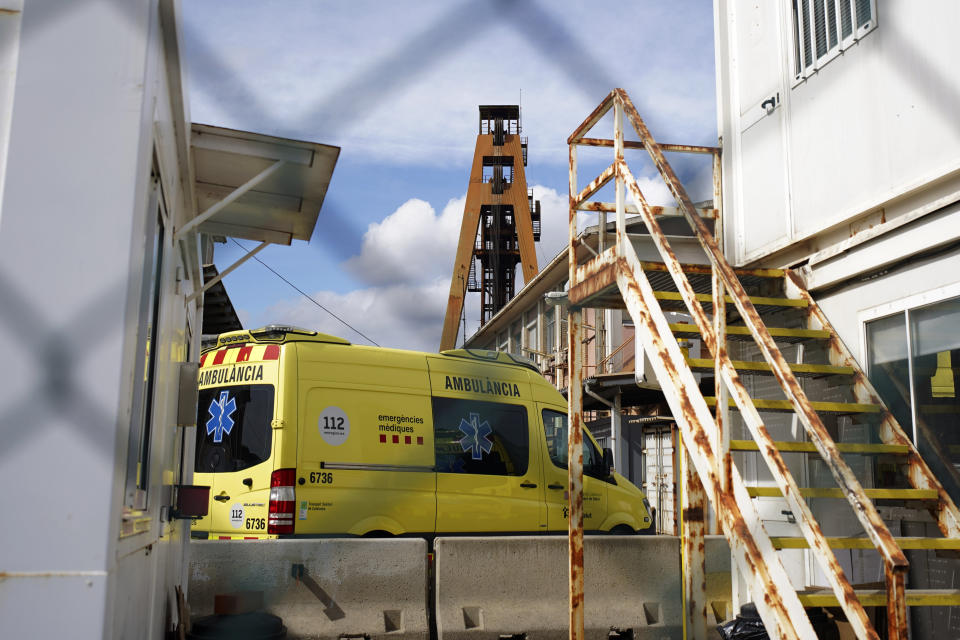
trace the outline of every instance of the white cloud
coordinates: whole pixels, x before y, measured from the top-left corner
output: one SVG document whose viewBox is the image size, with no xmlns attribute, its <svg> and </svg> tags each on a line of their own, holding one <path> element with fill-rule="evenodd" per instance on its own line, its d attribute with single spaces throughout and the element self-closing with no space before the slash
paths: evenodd
<svg viewBox="0 0 960 640">
<path fill-rule="evenodd" d="M 566 194 L 561 195 L 554 189 L 540 185 L 534 185 L 533 189 L 535 198 L 541 201 L 541 240 L 538 247 L 539 266 L 542 268 L 567 246 L 569 239 L 569 200 Z M 585 224 L 585 220 L 580 220 L 581 230 Z"/>
<path fill-rule="evenodd" d="M 439 217 L 430 204 L 420 199 L 410 199 L 380 222 L 371 223 L 364 236 L 360 255 L 352 257 L 343 264 L 345 268 L 363 281 L 372 285 L 384 285 L 421 282 L 452 273 L 453 261 L 461 224 L 466 196 L 448 201 Z"/>
<path fill-rule="evenodd" d="M 642 176 L 637 179 L 638 185 L 644 198 L 650 205 L 659 206 L 676 206 L 676 201 L 664 182 L 660 176 L 658 175 L 651 177 Z M 632 203 L 632 199 L 628 193 L 627 200 Z"/>
<path fill-rule="evenodd" d="M 399 284 L 355 290 L 344 294 L 322 291 L 311 294 L 319 303 L 339 316 L 346 323 L 382 346 L 427 351 L 437 351 L 450 282 L 439 277 L 429 281 L 415 284 Z M 264 309 L 263 317 L 342 337 L 356 344 L 369 344 L 366 340 L 330 314 L 303 297 L 278 302 Z"/>
<path fill-rule="evenodd" d="M 361 252 L 344 263 L 346 269 L 370 286 L 343 294 L 323 290 L 310 294 L 322 305 L 338 315 L 347 323 L 383 346 L 429 351 L 437 350 L 448 298 L 453 261 L 460 230 L 465 201 L 464 197 L 449 200 L 439 216 L 429 203 L 420 199 L 410 199 L 381 221 L 370 225 L 364 235 Z M 257 323 L 283 322 L 343 337 L 357 343 L 367 343 L 363 338 L 311 301 L 300 297 L 275 302 L 260 313 Z M 538 249 L 539 267 L 545 266 L 567 243 L 567 197 L 548 187 L 534 185 L 535 197 L 541 201 L 542 233 Z M 466 331 L 469 336 L 479 327 L 480 294 L 470 293 L 466 301 Z"/>
<path fill-rule="evenodd" d="M 344 324 L 346 323 L 382 346 L 427 351 L 437 351 L 447 304 L 454 256 L 460 229 L 465 201 L 464 197 L 449 200 L 439 216 L 428 202 L 415 198 L 408 200 L 381 221 L 370 224 L 363 238 L 361 252 L 344 262 L 344 268 L 370 286 L 343 294 L 326 291 L 315 292 L 311 297 L 345 321 L 341 322 L 312 302 L 303 298 L 286 299 L 267 307 L 261 315 L 264 322 L 277 320 L 339 336 L 364 345 L 366 340 Z M 476 329 L 474 320 L 479 318 L 477 295 L 468 295 L 467 305 L 468 333 Z"/>
</svg>

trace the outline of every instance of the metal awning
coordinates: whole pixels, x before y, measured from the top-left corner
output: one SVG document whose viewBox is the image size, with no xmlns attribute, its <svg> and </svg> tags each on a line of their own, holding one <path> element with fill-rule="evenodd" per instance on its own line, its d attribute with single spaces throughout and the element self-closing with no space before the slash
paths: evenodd
<svg viewBox="0 0 960 640">
<path fill-rule="evenodd" d="M 191 148 L 197 216 L 176 229 L 175 237 L 179 242 L 196 233 L 253 240 L 261 243 L 186 298 L 190 303 L 218 284 L 223 278 L 269 244 L 291 244 L 293 239 L 310 241 L 340 151 L 338 147 L 198 124 L 192 124 Z"/>
<path fill-rule="evenodd" d="M 310 241 L 340 151 L 338 147 L 198 124 L 193 124 L 191 141 L 195 178 L 194 191 L 199 215 L 184 226 L 180 233 L 192 230 L 214 236 L 226 236 L 268 243 L 289 245 L 294 239 Z"/>
</svg>

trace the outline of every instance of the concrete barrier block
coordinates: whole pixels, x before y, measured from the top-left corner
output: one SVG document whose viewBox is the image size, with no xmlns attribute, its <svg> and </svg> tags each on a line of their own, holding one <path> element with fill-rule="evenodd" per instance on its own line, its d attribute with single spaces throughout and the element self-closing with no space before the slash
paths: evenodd
<svg viewBox="0 0 960 640">
<path fill-rule="evenodd" d="M 566 537 L 531 537 L 473 538 L 438 538 L 435 543 L 436 594 L 435 610 L 439 640 L 498 640 L 502 637 L 525 634 L 528 640 L 561 640 L 568 637 L 568 554 Z M 682 613 L 678 538 L 666 536 L 587 536 L 585 543 L 585 635 L 588 640 L 608 640 L 615 631 L 623 639 L 652 640 L 680 638 L 682 634 Z"/>
<path fill-rule="evenodd" d="M 215 595 L 243 591 L 262 591 L 265 610 L 282 618 L 291 638 L 338 638 L 349 635 L 396 640 L 427 640 L 429 636 L 427 609 L 427 541 L 414 539 L 382 540 L 325 540 L 203 541 L 192 541 L 188 598 L 194 616 L 213 614 Z"/>
<path fill-rule="evenodd" d="M 707 535 L 705 542 L 705 550 L 706 564 L 705 571 L 708 608 L 708 621 L 718 624 L 734 617 L 732 605 L 731 555 L 728 542 L 723 535 Z"/>
</svg>

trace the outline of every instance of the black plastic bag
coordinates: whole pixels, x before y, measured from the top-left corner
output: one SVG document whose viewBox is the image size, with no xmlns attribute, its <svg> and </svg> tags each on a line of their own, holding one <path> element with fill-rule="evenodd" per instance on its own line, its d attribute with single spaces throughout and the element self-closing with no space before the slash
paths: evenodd
<svg viewBox="0 0 960 640">
<path fill-rule="evenodd" d="M 734 619 L 717 626 L 717 630 L 723 640 L 770 640 L 754 604 L 748 603 L 742 606 L 739 614 Z"/>
<path fill-rule="evenodd" d="M 747 603 L 741 607 L 740 614 L 734 619 L 717 626 L 717 630 L 723 640 L 770 640 L 754 603 Z M 839 632 L 835 621 L 826 615 L 823 609 L 810 609 L 806 612 L 819 640 L 839 640 Z"/>
</svg>

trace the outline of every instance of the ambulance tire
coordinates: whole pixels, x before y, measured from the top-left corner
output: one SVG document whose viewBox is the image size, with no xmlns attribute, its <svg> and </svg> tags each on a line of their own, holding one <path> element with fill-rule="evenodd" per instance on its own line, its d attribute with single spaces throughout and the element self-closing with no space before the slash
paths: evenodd
<svg viewBox="0 0 960 640">
<path fill-rule="evenodd" d="M 376 530 L 365 533 L 362 537 L 369 538 L 390 538 L 395 537 L 390 532 L 381 530 Z"/>
<path fill-rule="evenodd" d="M 636 533 L 632 528 L 626 525 L 618 525 L 614 527 L 609 531 L 609 535 L 632 535 Z"/>
</svg>

